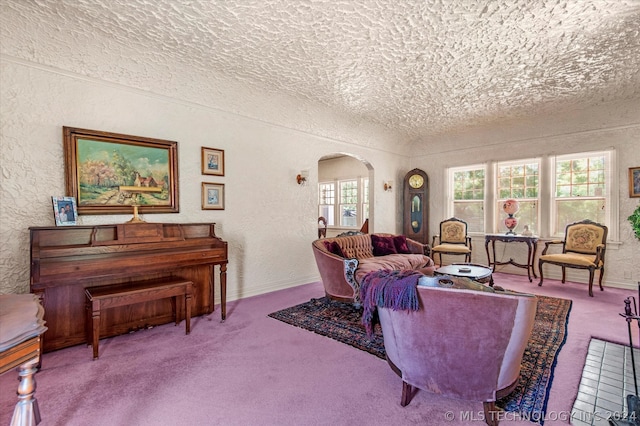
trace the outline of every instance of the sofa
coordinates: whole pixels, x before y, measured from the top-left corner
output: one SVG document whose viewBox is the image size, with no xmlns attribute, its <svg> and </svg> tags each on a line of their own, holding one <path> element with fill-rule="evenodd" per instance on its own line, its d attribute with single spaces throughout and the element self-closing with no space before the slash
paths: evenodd
<svg viewBox="0 0 640 426">
<path fill-rule="evenodd" d="M 403 236 L 385 233 L 360 234 L 321 239 L 315 240 L 312 245 L 314 255 L 327 297 L 336 300 L 360 304 L 360 296 L 359 287 L 363 277 L 370 272 L 382 269 L 399 270 L 415 270 L 427 275 L 432 275 L 435 268 L 433 260 L 429 256 L 429 246 Z"/>
<path fill-rule="evenodd" d="M 447 288 L 436 285 L 420 285 L 426 278 L 421 278 L 417 286 L 418 310 L 412 310 L 377 306 L 377 314 L 382 330 L 387 359 L 392 370 L 402 378 L 401 406 L 407 406 L 415 393 L 416 388 L 454 398 L 481 401 L 484 407 L 484 418 L 488 425 L 498 425 L 496 400 L 508 395 L 518 383 L 523 355 L 534 324 L 537 305 L 537 296 L 498 290 L 470 282 L 457 288 Z M 468 279 L 453 279 L 457 282 Z M 364 283 L 365 292 L 368 283 Z"/>
</svg>

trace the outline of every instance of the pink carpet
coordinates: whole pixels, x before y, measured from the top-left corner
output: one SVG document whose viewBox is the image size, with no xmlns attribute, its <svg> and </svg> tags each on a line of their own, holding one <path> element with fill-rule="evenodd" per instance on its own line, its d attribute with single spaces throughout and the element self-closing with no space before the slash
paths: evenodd
<svg viewBox="0 0 640 426">
<path fill-rule="evenodd" d="M 100 341 L 100 360 L 92 361 L 91 348 L 83 345 L 44 354 L 42 370 L 37 374 L 37 395 L 43 420 L 41 425 L 404 425 L 481 424 L 481 402 L 455 400 L 420 391 L 406 408 L 400 407 L 401 382 L 384 361 L 372 355 L 330 339 L 267 317 L 268 313 L 324 295 L 320 282 L 294 288 L 229 303 L 226 323 L 219 323 L 219 309 L 208 317 L 193 318 L 191 335 L 185 337 L 183 326 L 167 325 Z M 595 298 L 588 298 L 587 285 L 546 280 L 543 288 L 527 281 L 526 277 L 495 273 L 495 283 L 509 289 L 572 299 L 567 340 L 559 354 L 544 425 L 567 424 L 576 394 L 589 341 L 592 336 L 620 343 L 628 342 L 626 323 L 620 314 L 625 296 L 637 296 L 637 291 L 606 288 L 604 292 L 595 289 Z M 12 371 L 0 376 L 0 425 L 8 424 L 16 401 L 17 375 Z M 500 424 L 528 424 L 506 416 Z"/>
</svg>

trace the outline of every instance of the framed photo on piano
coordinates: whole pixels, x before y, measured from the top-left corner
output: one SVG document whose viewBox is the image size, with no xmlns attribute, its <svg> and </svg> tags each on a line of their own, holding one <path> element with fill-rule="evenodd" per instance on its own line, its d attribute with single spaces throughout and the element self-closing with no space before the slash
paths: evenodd
<svg viewBox="0 0 640 426">
<path fill-rule="evenodd" d="M 135 206 L 140 213 L 179 213 L 177 142 L 173 141 L 68 127 L 64 126 L 63 131 L 65 166 L 66 196 L 76 197 L 78 214 L 124 214 L 131 213 Z M 142 187 L 146 189 L 137 194 L 133 187 Z"/>
<path fill-rule="evenodd" d="M 56 226 L 72 226 L 77 224 L 77 207 L 75 197 L 57 197 L 53 196 L 52 200 L 54 215 Z"/>
</svg>

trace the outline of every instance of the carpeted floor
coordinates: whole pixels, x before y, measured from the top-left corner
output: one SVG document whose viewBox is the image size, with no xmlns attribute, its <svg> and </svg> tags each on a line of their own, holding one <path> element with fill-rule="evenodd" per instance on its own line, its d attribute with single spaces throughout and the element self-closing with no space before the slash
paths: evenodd
<svg viewBox="0 0 640 426">
<path fill-rule="evenodd" d="M 518 412 L 522 417 L 538 423 L 543 423 L 557 355 L 565 340 L 567 323 L 571 306 L 571 300 L 543 296 L 539 296 L 536 318 L 533 331 L 523 357 L 521 377 L 515 390 L 508 396 L 498 401 L 498 405 L 509 412 Z M 385 359 L 384 343 L 380 326 L 376 325 L 373 339 L 369 338 L 361 322 L 362 310 L 355 308 L 352 304 L 333 301 L 323 297 L 269 314 L 270 317 L 333 339 Z"/>
</svg>

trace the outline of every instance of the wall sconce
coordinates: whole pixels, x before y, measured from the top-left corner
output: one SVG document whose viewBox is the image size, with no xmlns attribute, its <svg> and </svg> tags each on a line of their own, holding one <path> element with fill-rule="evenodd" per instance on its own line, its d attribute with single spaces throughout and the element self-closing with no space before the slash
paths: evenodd
<svg viewBox="0 0 640 426">
<path fill-rule="evenodd" d="M 303 185 L 303 187 L 306 183 L 309 175 L 309 171 L 307 170 L 302 170 L 296 177 L 296 183 L 297 181 L 298 185 Z"/>
<path fill-rule="evenodd" d="M 392 192 L 393 182 L 394 181 L 385 181 L 383 185 L 383 188 L 385 192 Z"/>
</svg>

